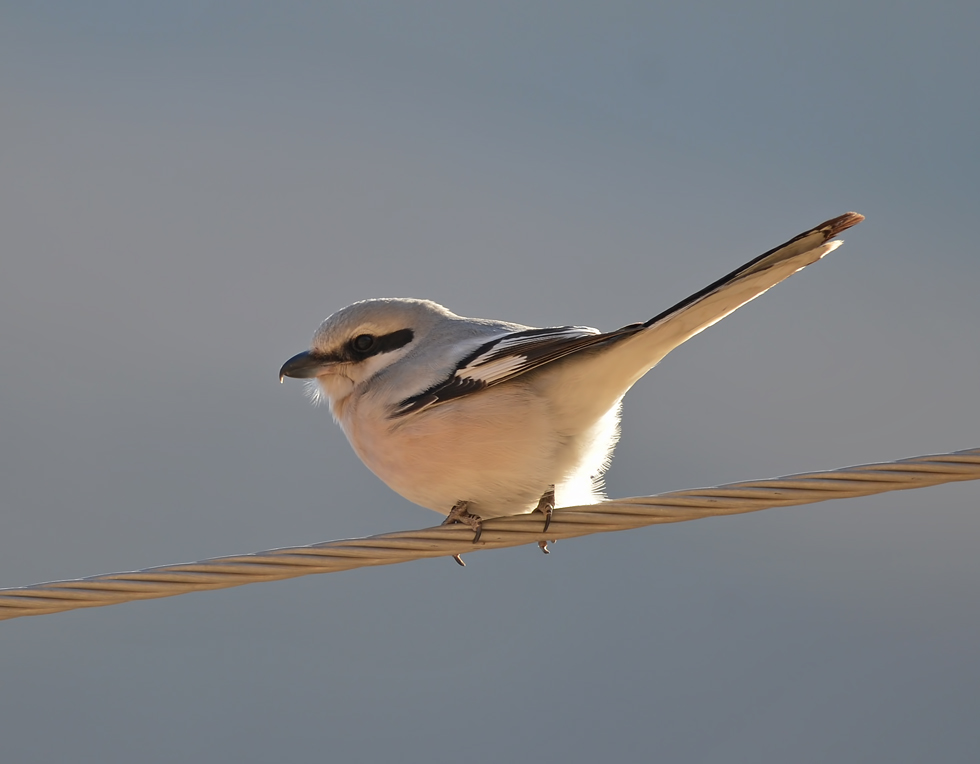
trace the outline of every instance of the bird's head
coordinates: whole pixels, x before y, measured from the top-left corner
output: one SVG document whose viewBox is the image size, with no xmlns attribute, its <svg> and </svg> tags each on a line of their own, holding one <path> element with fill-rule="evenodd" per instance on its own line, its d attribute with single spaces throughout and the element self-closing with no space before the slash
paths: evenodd
<svg viewBox="0 0 980 764">
<path fill-rule="evenodd" d="M 434 327 L 456 315 L 436 303 L 425 300 L 397 298 L 367 300 L 355 303 L 338 311 L 324 320 L 314 335 L 311 348 L 292 357 L 280 368 L 280 381 L 286 377 L 312 380 L 311 391 L 314 399 L 328 398 L 336 416 L 344 400 L 359 386 L 373 379 L 417 348 Z"/>
</svg>

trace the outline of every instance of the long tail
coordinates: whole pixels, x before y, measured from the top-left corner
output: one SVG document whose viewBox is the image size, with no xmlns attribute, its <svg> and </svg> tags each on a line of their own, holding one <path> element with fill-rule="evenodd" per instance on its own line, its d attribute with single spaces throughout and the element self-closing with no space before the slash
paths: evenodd
<svg viewBox="0 0 980 764">
<path fill-rule="evenodd" d="M 561 413 L 569 422 L 590 421 L 605 412 L 640 378 L 676 347 L 803 268 L 823 257 L 843 242 L 829 240 L 865 219 L 861 214 L 850 212 L 825 222 L 758 257 L 643 324 L 629 326 L 597 337 L 614 339 L 601 354 L 580 356 L 574 374 L 565 378 L 567 383 L 578 387 L 582 394 L 575 396 L 576 406 Z"/>
<path fill-rule="evenodd" d="M 848 212 L 824 223 L 763 254 L 646 322 L 650 336 L 668 345 L 664 354 L 715 323 L 798 271 L 820 259 L 844 242 L 828 240 L 864 220 L 864 216 L 854 212 Z"/>
<path fill-rule="evenodd" d="M 630 354 L 637 358 L 646 354 L 637 378 L 651 368 L 673 349 L 803 268 L 820 259 L 840 245 L 842 241 L 829 241 L 835 236 L 864 220 L 864 216 L 854 212 L 848 212 L 799 235 L 785 243 L 763 254 L 646 322 L 645 329 L 623 345 L 632 345 Z"/>
</svg>

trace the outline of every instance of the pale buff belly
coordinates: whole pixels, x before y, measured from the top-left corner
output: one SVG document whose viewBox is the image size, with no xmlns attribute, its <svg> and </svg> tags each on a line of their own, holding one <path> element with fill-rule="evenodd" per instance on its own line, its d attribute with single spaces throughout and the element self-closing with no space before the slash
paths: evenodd
<svg viewBox="0 0 980 764">
<path fill-rule="evenodd" d="M 530 512 L 550 485 L 562 483 L 579 465 L 580 456 L 569 448 L 568 438 L 559 435 L 549 418 L 549 409 L 530 398 L 527 391 L 515 386 L 492 389 L 397 420 L 365 415 L 365 410 L 346 412 L 342 425 L 357 455 L 380 479 L 405 498 L 446 515 L 457 501 L 471 501 L 470 511 L 484 517 Z"/>
</svg>

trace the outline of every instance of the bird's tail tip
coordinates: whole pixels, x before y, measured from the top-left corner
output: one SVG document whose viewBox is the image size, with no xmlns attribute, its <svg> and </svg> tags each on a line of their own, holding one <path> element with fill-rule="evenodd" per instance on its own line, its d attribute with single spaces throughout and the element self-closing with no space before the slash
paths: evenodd
<svg viewBox="0 0 980 764">
<path fill-rule="evenodd" d="M 832 238 L 863 221 L 866 217 L 859 213 L 852 211 L 826 221 L 815 229 L 824 234 L 827 239 Z"/>
</svg>

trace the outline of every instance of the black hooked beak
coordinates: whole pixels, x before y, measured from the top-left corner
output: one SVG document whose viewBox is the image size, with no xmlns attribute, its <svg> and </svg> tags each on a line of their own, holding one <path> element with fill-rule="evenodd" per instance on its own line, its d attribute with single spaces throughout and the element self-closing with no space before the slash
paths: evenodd
<svg viewBox="0 0 980 764">
<path fill-rule="evenodd" d="M 318 354 L 312 351 L 305 351 L 290 358 L 281 368 L 279 373 L 280 383 L 287 377 L 305 379 L 313 378 L 328 373 L 338 363 L 335 357 L 325 354 Z"/>
</svg>

